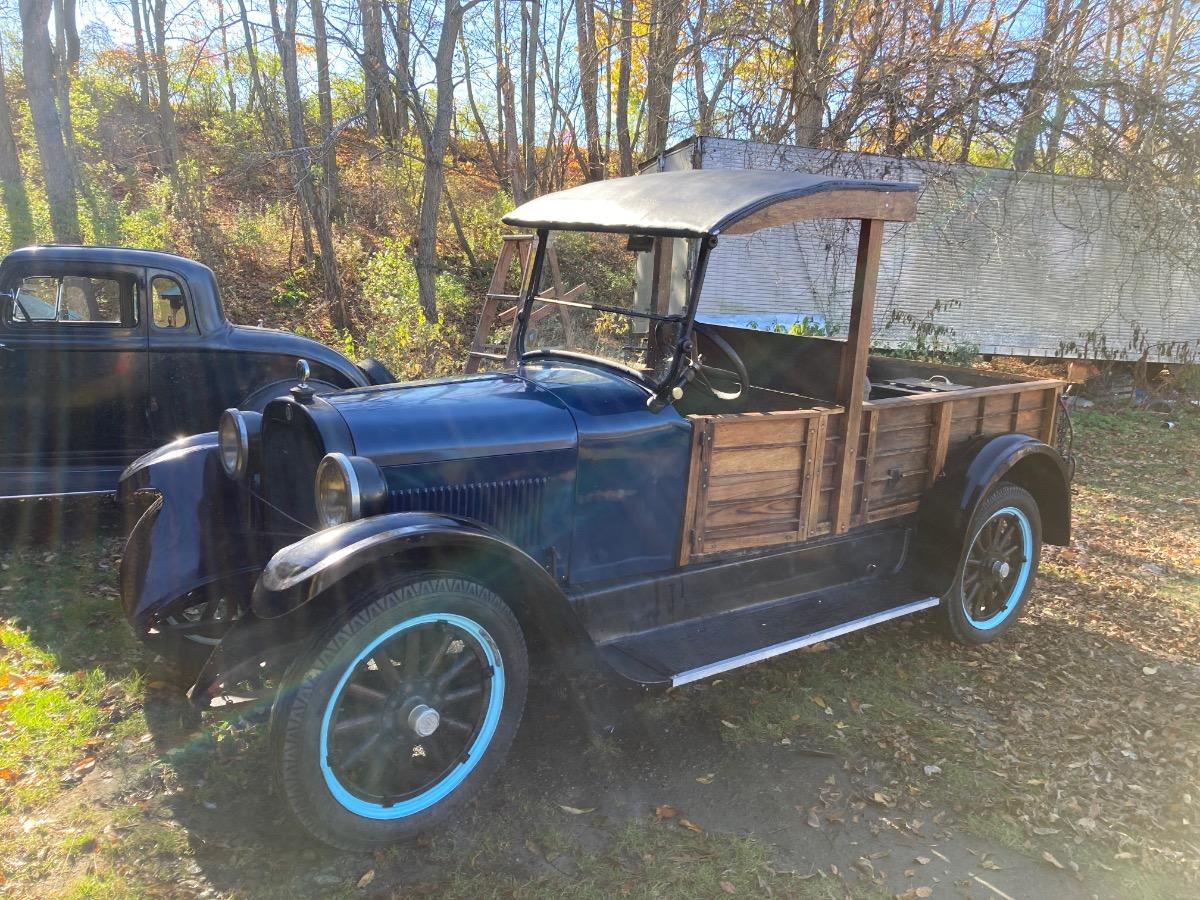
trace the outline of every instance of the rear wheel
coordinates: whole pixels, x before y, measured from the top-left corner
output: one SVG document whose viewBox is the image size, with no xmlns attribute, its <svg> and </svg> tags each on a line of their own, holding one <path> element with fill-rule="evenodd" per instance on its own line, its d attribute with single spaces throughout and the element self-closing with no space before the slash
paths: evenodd
<svg viewBox="0 0 1200 900">
<path fill-rule="evenodd" d="M 510 609 L 490 590 L 467 579 L 426 575 L 376 590 L 364 597 L 359 612 L 330 628 L 285 679 L 272 723 L 273 753 L 277 779 L 290 807 L 304 827 L 322 841 L 343 849 L 364 849 L 408 838 L 434 825 L 475 792 L 503 761 L 521 719 L 528 679 L 528 662 L 521 630 Z"/>
<path fill-rule="evenodd" d="M 972 520 L 954 584 L 941 605 L 950 635 L 962 643 L 981 644 L 995 640 L 1013 627 L 1027 606 L 1039 566 L 1042 542 L 1041 518 L 1036 501 L 1028 491 L 1015 485 L 1002 484 L 983 501 Z"/>
</svg>

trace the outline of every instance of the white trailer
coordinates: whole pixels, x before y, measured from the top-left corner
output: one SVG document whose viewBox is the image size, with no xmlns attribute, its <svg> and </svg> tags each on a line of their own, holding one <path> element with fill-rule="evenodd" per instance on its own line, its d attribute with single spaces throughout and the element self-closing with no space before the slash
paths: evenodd
<svg viewBox="0 0 1200 900">
<path fill-rule="evenodd" d="M 942 344 L 976 345 L 981 353 L 1042 357 L 1083 357 L 1177 361 L 1193 360 L 1200 348 L 1200 260 L 1195 252 L 1197 224 L 1188 217 L 1185 204 L 1136 192 L 1112 182 L 711 137 L 693 137 L 644 165 L 642 172 L 688 168 L 768 168 L 916 182 L 921 185 L 918 220 L 885 230 L 873 336 L 876 345 L 896 347 L 913 341 L 921 322 L 927 335 L 938 328 Z M 723 236 L 711 258 L 700 306 L 700 317 L 770 328 L 810 316 L 846 333 L 858 223 L 824 220 L 775 228 L 744 236 Z"/>
</svg>

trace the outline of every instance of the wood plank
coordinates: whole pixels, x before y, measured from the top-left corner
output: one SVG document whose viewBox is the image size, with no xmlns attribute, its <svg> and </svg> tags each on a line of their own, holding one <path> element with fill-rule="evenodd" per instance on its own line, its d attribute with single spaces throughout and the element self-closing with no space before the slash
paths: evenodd
<svg viewBox="0 0 1200 900">
<path fill-rule="evenodd" d="M 896 517 L 910 515 L 918 511 L 920 505 L 920 501 L 911 501 L 875 509 L 868 518 L 868 522 L 872 523 L 886 519 Z"/>
<path fill-rule="evenodd" d="M 718 504 L 756 498 L 779 496 L 791 493 L 799 493 L 802 486 L 802 472 L 790 469 L 785 471 L 762 473 L 747 473 L 723 476 L 710 476 L 707 503 L 711 507 Z"/>
<path fill-rule="evenodd" d="M 863 406 L 863 391 L 873 317 L 883 226 L 883 220 L 865 217 L 861 222 L 847 342 L 843 350 L 836 394 L 837 403 L 845 409 L 841 432 L 844 437 L 839 475 L 839 488 L 834 508 L 834 532 L 840 534 L 848 530 L 852 513 L 853 481 L 856 467 Z"/>
<path fill-rule="evenodd" d="M 767 228 L 818 218 L 860 219 L 866 221 L 913 221 L 916 217 L 916 191 L 879 191 L 851 188 L 817 193 L 774 203 L 724 228 L 724 234 L 745 234 Z"/>
<path fill-rule="evenodd" d="M 1018 383 L 1008 383 L 965 388 L 953 391 L 932 391 L 920 394 L 874 400 L 870 401 L 870 405 L 883 409 L 898 407 L 941 403 L 948 399 L 973 401 L 982 396 L 1058 386 L 1065 386 L 1066 382 L 1056 379 L 1039 379 L 1032 381 L 1022 381 Z"/>
<path fill-rule="evenodd" d="M 866 448 L 863 458 L 863 481 L 864 487 L 861 493 L 859 516 L 860 523 L 865 522 L 870 504 L 869 490 L 867 488 L 871 482 L 873 468 L 876 456 L 876 445 L 878 433 L 878 422 L 880 415 L 876 409 L 865 409 L 867 420 L 866 430 L 867 434 Z"/>
<path fill-rule="evenodd" d="M 1060 387 L 1046 389 L 1042 391 L 1044 409 L 1042 426 L 1039 436 L 1042 441 L 1053 446 L 1055 442 L 1056 432 L 1056 421 L 1058 410 L 1058 402 L 1062 391 Z"/>
<path fill-rule="evenodd" d="M 686 565 L 690 558 L 702 552 L 703 536 L 703 522 L 708 482 L 708 450 L 711 446 L 711 421 L 706 419 L 698 421 L 693 420 L 693 426 L 691 458 L 684 514 L 683 531 L 679 556 L 681 566 Z"/>
<path fill-rule="evenodd" d="M 934 407 L 934 420 L 927 467 L 928 471 L 927 486 L 932 486 L 944 467 L 949 447 L 951 421 L 952 403 L 947 402 Z"/>
<path fill-rule="evenodd" d="M 806 537 L 811 537 L 818 520 L 818 509 L 821 490 L 822 468 L 818 462 L 824 455 L 829 416 L 823 416 L 817 420 L 808 442 L 808 451 L 805 455 L 804 478 L 801 505 L 800 533 Z"/>
<path fill-rule="evenodd" d="M 719 419 L 715 421 L 714 446 L 717 450 L 729 447 L 744 448 L 753 444 L 761 444 L 798 443 L 804 440 L 810 417 L 791 417 L 774 420 L 765 417 L 750 419 Z"/>
<path fill-rule="evenodd" d="M 795 445 L 743 450 L 729 448 L 712 452 L 711 466 L 713 475 L 742 474 L 756 472 L 775 472 L 789 469 L 794 470 L 799 469 L 802 462 L 804 449 L 802 445 Z"/>
<path fill-rule="evenodd" d="M 742 501 L 735 504 L 717 506 L 709 505 L 705 519 L 705 533 L 712 536 L 725 527 L 774 523 L 779 524 L 779 530 L 798 531 L 798 493 L 785 496 Z"/>
</svg>

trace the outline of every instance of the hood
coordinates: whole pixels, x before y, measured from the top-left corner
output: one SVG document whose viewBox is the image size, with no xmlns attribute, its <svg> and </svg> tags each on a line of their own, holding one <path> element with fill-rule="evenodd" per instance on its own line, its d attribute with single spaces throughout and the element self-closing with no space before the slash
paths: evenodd
<svg viewBox="0 0 1200 900">
<path fill-rule="evenodd" d="M 365 375 L 351 362 L 335 350 L 312 339 L 281 330 L 229 324 L 227 335 L 228 344 L 232 349 L 260 353 L 272 353 L 292 358 L 289 362 L 289 367 L 294 365 L 294 359 L 303 358 L 310 363 L 313 379 L 331 381 L 326 369 L 336 372 L 349 381 L 351 386 L 361 386 L 369 383 Z M 289 368 L 288 375 L 295 371 Z"/>
<path fill-rule="evenodd" d="M 339 412 L 348 426 L 357 455 L 370 458 L 382 467 L 442 460 L 463 459 L 574 448 L 578 435 L 571 412 L 554 393 L 512 373 L 485 374 L 358 389 L 326 395 L 325 400 Z"/>
</svg>

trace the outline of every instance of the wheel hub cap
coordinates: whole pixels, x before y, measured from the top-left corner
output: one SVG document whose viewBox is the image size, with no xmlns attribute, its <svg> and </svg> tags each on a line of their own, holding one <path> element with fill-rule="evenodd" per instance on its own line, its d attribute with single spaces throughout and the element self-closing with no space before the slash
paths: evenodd
<svg viewBox="0 0 1200 900">
<path fill-rule="evenodd" d="M 993 571 L 995 575 L 1002 579 L 1006 578 L 1010 575 L 1011 569 L 1009 562 L 1001 560 L 997 560 L 993 565 Z"/>
<path fill-rule="evenodd" d="M 407 718 L 408 727 L 419 737 L 425 738 L 433 734 L 439 727 L 441 718 L 438 711 L 424 704 L 419 704 L 411 710 Z"/>
</svg>

